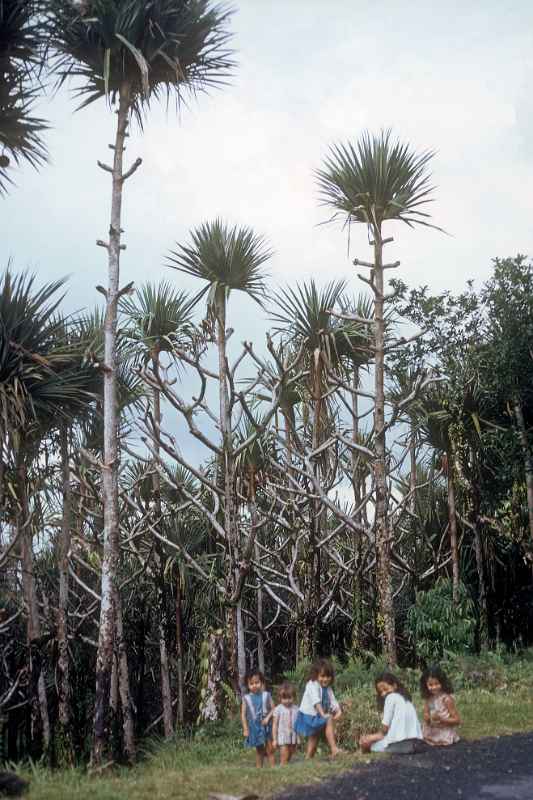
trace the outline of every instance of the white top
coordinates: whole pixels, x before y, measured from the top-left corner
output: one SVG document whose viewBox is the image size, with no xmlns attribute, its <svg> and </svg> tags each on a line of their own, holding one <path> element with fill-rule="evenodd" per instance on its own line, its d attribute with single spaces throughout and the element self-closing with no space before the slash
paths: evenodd
<svg viewBox="0 0 533 800">
<path fill-rule="evenodd" d="M 316 705 L 321 704 L 322 700 L 322 688 L 318 681 L 309 680 L 307 683 L 300 705 L 299 709 L 301 713 L 313 716 L 317 715 Z M 339 705 L 335 697 L 332 689 L 328 686 L 329 704 L 329 712 L 334 713 L 339 709 Z"/>
<path fill-rule="evenodd" d="M 385 737 L 385 741 L 387 745 L 395 742 L 399 742 L 408 739 L 422 739 L 422 733 L 420 725 L 414 705 L 397 692 L 392 692 L 387 695 L 385 699 L 382 722 L 383 725 L 388 727 L 388 731 Z"/>
</svg>

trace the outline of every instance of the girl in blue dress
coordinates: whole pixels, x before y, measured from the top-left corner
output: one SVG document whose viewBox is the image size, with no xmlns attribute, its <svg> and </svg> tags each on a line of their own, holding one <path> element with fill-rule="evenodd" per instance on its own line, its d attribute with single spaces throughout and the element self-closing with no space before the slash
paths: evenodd
<svg viewBox="0 0 533 800">
<path fill-rule="evenodd" d="M 271 766 L 275 766 L 275 758 L 272 743 L 272 716 L 273 704 L 271 694 L 265 690 L 265 679 L 263 673 L 257 669 L 247 673 L 245 680 L 248 691 L 243 697 L 241 709 L 241 719 L 246 747 L 255 747 L 256 753 L 256 767 L 262 767 L 266 756 Z"/>
<path fill-rule="evenodd" d="M 334 679 L 334 668 L 328 660 L 320 659 L 314 663 L 311 669 L 299 710 L 295 725 L 295 731 L 308 739 L 306 754 L 306 758 L 313 758 L 316 752 L 320 736 L 323 731 L 330 749 L 332 759 L 342 752 L 337 746 L 335 734 L 335 722 L 341 717 L 341 709 L 333 693 L 332 686 Z"/>
</svg>

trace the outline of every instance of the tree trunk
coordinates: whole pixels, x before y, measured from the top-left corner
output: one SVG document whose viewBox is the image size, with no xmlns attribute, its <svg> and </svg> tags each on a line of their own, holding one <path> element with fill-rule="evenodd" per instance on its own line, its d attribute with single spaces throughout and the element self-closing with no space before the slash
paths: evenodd
<svg viewBox="0 0 533 800">
<path fill-rule="evenodd" d="M 17 478 L 20 507 L 18 518 L 19 534 L 21 553 L 22 582 L 24 599 L 27 610 L 27 641 L 29 649 L 29 662 L 32 714 L 32 738 L 38 739 L 36 727 L 40 725 L 45 753 L 48 753 L 51 737 L 48 707 L 41 653 L 41 630 L 36 583 L 34 574 L 31 518 L 27 493 L 27 469 L 23 455 L 24 449 L 22 446 L 17 455 Z"/>
<path fill-rule="evenodd" d="M 124 750 L 127 760 L 131 763 L 135 762 L 136 757 L 135 734 L 129 680 L 129 674 L 126 650 L 123 634 L 122 602 L 120 596 L 117 592 L 116 605 L 117 615 L 116 624 L 116 638 L 117 644 L 119 689 L 122 711 Z"/>
<path fill-rule="evenodd" d="M 260 671 L 265 675 L 265 653 L 264 642 L 263 619 L 263 591 L 259 582 L 256 599 L 257 629 L 257 663 Z M 251 507 L 251 514 L 252 526 L 257 522 L 257 514 L 254 502 Z M 257 542 L 254 545 L 256 563 L 259 563 L 260 554 Z M 257 578 L 258 582 L 260 578 L 258 574 Z"/>
<path fill-rule="evenodd" d="M 178 564 L 176 583 L 176 600 L 175 604 L 176 612 L 176 652 L 177 674 L 177 720 L 179 725 L 183 727 L 184 719 L 184 680 L 183 657 L 183 641 L 182 618 L 182 597 L 181 574 Z"/>
<path fill-rule="evenodd" d="M 396 666 L 397 661 L 392 586 L 391 559 L 392 542 L 388 522 L 388 496 L 386 475 L 385 397 L 384 393 L 385 341 L 384 301 L 384 276 L 382 258 L 383 245 L 380 231 L 375 227 L 373 231 L 374 235 L 374 328 L 375 364 L 375 388 L 374 431 L 375 453 L 374 469 L 376 492 L 375 521 L 377 561 L 377 576 L 381 623 L 381 636 L 384 652 L 390 667 Z"/>
<path fill-rule="evenodd" d="M 514 402 L 514 410 L 523 451 L 524 467 L 527 492 L 527 496 L 529 523 L 530 537 L 533 541 L 533 461 L 529 444 L 523 413 L 522 405 L 520 399 L 516 398 Z"/>
<path fill-rule="evenodd" d="M 220 420 L 223 476 L 224 482 L 224 526 L 227 539 L 228 557 L 228 565 L 226 575 L 226 592 L 227 600 L 231 599 L 233 604 L 237 603 L 241 599 L 233 596 L 234 590 L 237 586 L 239 578 L 240 550 L 236 521 L 235 494 L 235 472 L 233 450 L 231 409 L 228 388 L 226 349 L 226 304 L 225 289 L 220 287 L 216 290 L 215 301 L 215 308 L 217 327 L 217 343 L 219 367 L 219 408 Z M 234 605 L 230 611 L 229 630 L 229 656 L 230 676 L 236 691 L 241 692 L 243 686 L 246 658 L 243 648 L 244 642 L 240 630 L 237 610 Z"/>
<path fill-rule="evenodd" d="M 124 83 L 120 88 L 112 177 L 111 213 L 108 249 L 108 281 L 104 327 L 104 400 L 103 405 L 104 427 L 104 461 L 102 471 L 102 484 L 104 520 L 100 618 L 96 668 L 95 709 L 94 713 L 92 763 L 95 767 L 101 764 L 109 738 L 109 695 L 116 624 L 117 575 L 119 562 L 118 499 L 118 425 L 116 357 L 117 307 L 119 296 L 119 269 L 121 242 L 121 221 L 123 178 L 123 156 L 129 116 L 131 88 Z"/>
<path fill-rule="evenodd" d="M 224 695 L 223 686 L 225 667 L 224 634 L 220 631 L 209 631 L 206 644 L 207 672 L 203 689 L 199 718 L 199 722 L 214 722 L 222 719 L 224 711 Z"/>
<path fill-rule="evenodd" d="M 460 582 L 459 561 L 456 508 L 455 495 L 455 490 L 453 478 L 453 462 L 450 454 L 446 453 L 447 473 L 447 488 L 448 510 L 448 516 L 450 536 L 450 545 L 452 568 L 452 596 L 453 602 L 456 606 L 459 601 L 459 588 Z"/>
<path fill-rule="evenodd" d="M 70 684 L 68 642 L 69 560 L 69 556 L 71 537 L 71 503 L 69 453 L 69 433 L 66 423 L 62 422 L 60 428 L 60 450 L 61 454 L 63 509 L 59 548 L 59 599 L 57 623 L 58 663 L 58 707 L 60 748 L 59 759 L 62 765 L 73 765 L 73 752 L 71 743 L 70 716 L 71 689 Z"/>
<path fill-rule="evenodd" d="M 158 625 L 160 658 L 161 692 L 164 734 L 166 739 L 172 737 L 174 730 L 170 675 L 167 641 L 167 600 L 166 596 L 163 557 L 158 545 L 156 545 L 156 562 L 158 594 Z M 154 454 L 156 466 L 160 456 L 160 427 L 161 421 L 160 392 L 158 388 L 153 388 L 153 411 L 155 436 L 154 441 Z M 156 467 L 153 477 L 156 525 L 160 526 L 162 517 L 161 494 L 161 483 L 159 473 Z M 152 361 L 154 372 L 158 374 L 158 364 L 159 354 L 155 347 L 152 354 Z"/>
</svg>

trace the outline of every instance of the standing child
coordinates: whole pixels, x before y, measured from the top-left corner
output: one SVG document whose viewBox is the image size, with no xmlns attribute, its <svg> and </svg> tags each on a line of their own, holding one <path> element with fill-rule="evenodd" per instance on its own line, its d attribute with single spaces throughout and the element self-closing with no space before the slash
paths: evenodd
<svg viewBox="0 0 533 800">
<path fill-rule="evenodd" d="M 271 766 L 276 765 L 272 745 L 272 728 L 270 720 L 273 705 L 270 693 L 265 690 L 265 679 L 263 673 L 257 669 L 248 673 L 245 678 L 248 693 L 244 695 L 241 710 L 241 719 L 246 747 L 255 747 L 256 753 L 256 767 L 262 767 L 266 756 Z"/>
<path fill-rule="evenodd" d="M 308 738 L 306 757 L 313 758 L 316 752 L 320 735 L 323 730 L 331 752 L 331 757 L 335 758 L 341 751 L 336 744 L 335 731 L 335 722 L 341 717 L 341 710 L 332 690 L 332 685 L 334 681 L 334 669 L 329 661 L 320 659 L 312 666 L 296 720 L 295 729 L 296 733 Z"/>
<path fill-rule="evenodd" d="M 422 738 L 420 724 L 409 693 L 396 676 L 388 672 L 384 672 L 375 678 L 375 684 L 378 709 L 383 712 L 382 723 L 382 733 L 361 736 L 360 747 L 363 752 L 384 752 L 390 744 Z"/>
<path fill-rule="evenodd" d="M 298 707 L 295 703 L 295 688 L 290 684 L 285 682 L 281 686 L 278 693 L 279 703 L 275 708 L 273 712 L 273 746 L 275 750 L 279 746 L 280 754 L 280 765 L 285 765 L 289 763 L 296 749 L 298 742 L 298 737 L 295 729 L 295 725 L 298 712 Z"/>
<path fill-rule="evenodd" d="M 460 738 L 456 728 L 462 723 L 455 704 L 452 684 L 441 668 L 434 666 L 427 669 L 422 673 L 420 685 L 421 694 L 425 701 L 423 716 L 424 720 L 423 729 L 424 740 L 429 744 L 435 746 L 446 746 L 458 742 Z"/>
</svg>

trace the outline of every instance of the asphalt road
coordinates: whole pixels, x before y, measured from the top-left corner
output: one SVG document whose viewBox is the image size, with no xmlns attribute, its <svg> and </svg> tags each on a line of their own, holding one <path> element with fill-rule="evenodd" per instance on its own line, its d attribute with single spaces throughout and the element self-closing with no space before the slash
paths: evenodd
<svg viewBox="0 0 533 800">
<path fill-rule="evenodd" d="M 432 748 L 422 754 L 407 756 L 391 756 L 373 760 L 338 777 L 317 785 L 288 790 L 279 796 L 277 800 L 403 800 L 407 798 L 411 800 L 533 800 L 533 733 L 480 740 L 476 742 L 461 742 L 449 748 Z"/>
</svg>

